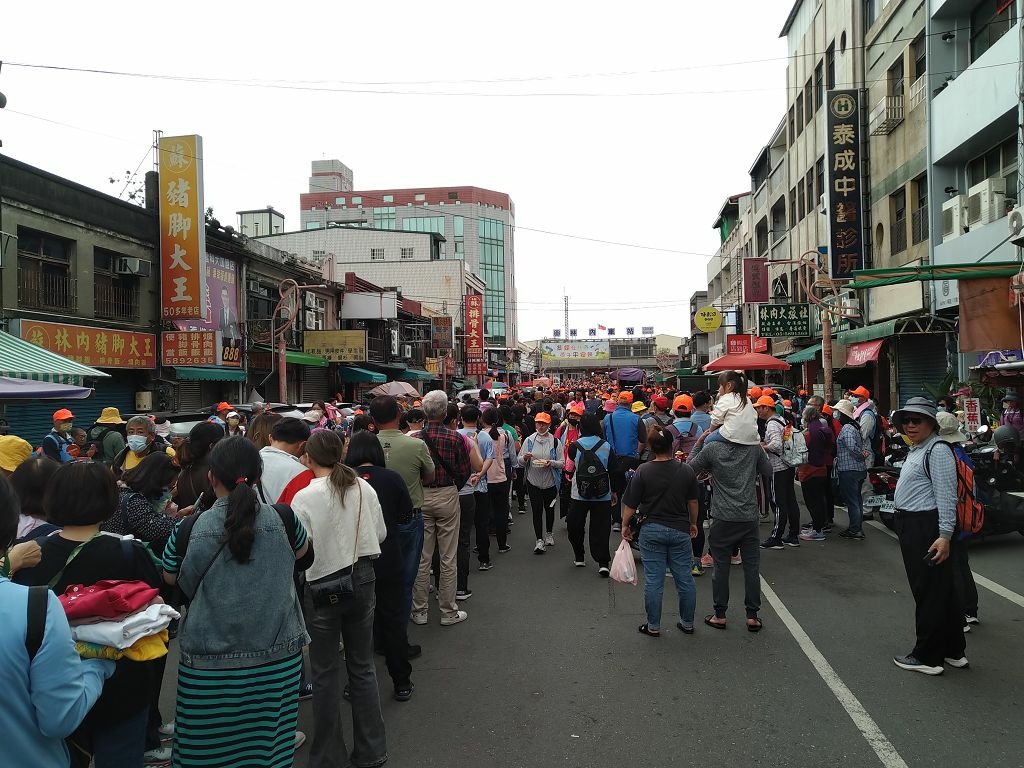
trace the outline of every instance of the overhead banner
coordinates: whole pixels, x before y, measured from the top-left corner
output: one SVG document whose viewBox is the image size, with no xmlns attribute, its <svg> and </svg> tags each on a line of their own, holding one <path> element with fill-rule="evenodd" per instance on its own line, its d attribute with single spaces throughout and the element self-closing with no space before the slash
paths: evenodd
<svg viewBox="0 0 1024 768">
<path fill-rule="evenodd" d="M 483 295 L 476 294 L 465 296 L 466 316 L 466 358 L 481 358 L 484 353 Z"/>
<path fill-rule="evenodd" d="M 202 140 L 199 135 L 161 137 L 159 144 L 161 291 L 161 316 L 168 319 L 192 318 L 201 319 L 205 317 L 207 307 L 205 262 L 206 258 L 205 213 L 203 193 Z"/>
<path fill-rule="evenodd" d="M 810 313 L 808 304 L 763 304 L 758 307 L 758 335 L 763 337 L 774 338 L 805 337 L 809 336 L 809 324 Z"/>
<path fill-rule="evenodd" d="M 367 332 L 363 330 L 308 330 L 303 333 L 303 350 L 308 354 L 320 356 L 331 362 L 355 363 L 367 361 Z"/>
<path fill-rule="evenodd" d="M 453 322 L 451 316 L 443 315 L 431 317 L 431 348 L 435 350 L 451 350 L 453 347 Z"/>
<path fill-rule="evenodd" d="M 578 360 L 585 361 L 608 360 L 610 356 L 608 341 L 546 341 L 541 343 L 542 359 L 546 361 L 563 360 Z"/>
<path fill-rule="evenodd" d="M 766 303 L 770 300 L 768 266 L 768 260 L 764 258 L 744 258 L 742 269 L 742 294 L 744 303 Z"/>
<path fill-rule="evenodd" d="M 216 354 L 213 362 L 206 364 L 233 367 L 241 367 L 242 334 L 238 316 L 238 284 L 236 263 L 230 259 L 210 254 L 205 258 L 205 310 L 201 319 L 175 320 L 174 325 L 181 331 L 212 331 L 215 335 Z"/>
<path fill-rule="evenodd" d="M 852 279 L 854 270 L 864 269 L 864 248 L 861 230 L 863 221 L 862 210 L 860 119 L 859 92 L 855 89 L 827 91 L 826 153 L 828 189 L 829 257 L 829 276 L 834 279 Z"/>
<path fill-rule="evenodd" d="M 156 369 L 156 334 L 134 332 L 21 319 L 11 321 L 11 329 L 14 334 L 35 345 L 91 367 L 107 368 Z"/>
</svg>

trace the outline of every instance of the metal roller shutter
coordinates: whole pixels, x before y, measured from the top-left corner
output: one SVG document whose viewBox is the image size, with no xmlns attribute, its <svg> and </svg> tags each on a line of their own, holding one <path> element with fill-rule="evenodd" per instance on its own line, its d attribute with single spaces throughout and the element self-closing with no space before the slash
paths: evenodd
<svg viewBox="0 0 1024 768">
<path fill-rule="evenodd" d="M 912 397 L 932 397 L 924 385 L 935 386 L 941 382 L 949 369 L 949 361 L 946 344 L 947 334 L 906 334 L 898 337 L 897 352 L 897 385 L 899 406 L 903 406 Z"/>
<path fill-rule="evenodd" d="M 329 367 L 302 366 L 300 387 L 301 397 L 301 402 L 305 403 L 314 401 L 330 399 L 333 394 L 330 390 Z"/>
</svg>

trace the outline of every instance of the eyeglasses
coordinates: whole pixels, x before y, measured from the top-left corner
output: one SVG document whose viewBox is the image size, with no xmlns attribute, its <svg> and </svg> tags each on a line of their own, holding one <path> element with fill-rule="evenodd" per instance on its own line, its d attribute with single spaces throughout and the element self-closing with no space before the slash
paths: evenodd
<svg viewBox="0 0 1024 768">
<path fill-rule="evenodd" d="M 926 420 L 922 417 L 903 417 L 902 421 L 904 424 L 917 426 L 921 424 Z"/>
</svg>

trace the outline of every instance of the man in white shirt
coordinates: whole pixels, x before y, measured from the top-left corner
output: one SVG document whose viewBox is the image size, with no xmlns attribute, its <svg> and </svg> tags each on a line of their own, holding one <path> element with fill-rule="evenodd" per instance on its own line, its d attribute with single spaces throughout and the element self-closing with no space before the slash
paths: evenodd
<svg viewBox="0 0 1024 768">
<path fill-rule="evenodd" d="M 298 460 L 304 451 L 306 442 L 310 435 L 309 425 L 297 418 L 289 417 L 277 421 L 272 428 L 270 445 L 261 449 L 260 453 L 263 464 L 263 472 L 259 489 L 261 499 L 267 503 L 272 504 L 282 500 L 289 502 L 296 492 L 307 484 L 312 477 L 311 472 Z"/>
</svg>

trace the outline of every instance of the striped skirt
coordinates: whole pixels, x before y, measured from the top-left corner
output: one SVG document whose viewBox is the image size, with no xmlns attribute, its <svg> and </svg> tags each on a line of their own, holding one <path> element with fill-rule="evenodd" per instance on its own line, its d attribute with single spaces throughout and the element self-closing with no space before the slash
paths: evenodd
<svg viewBox="0 0 1024 768">
<path fill-rule="evenodd" d="M 172 765 L 176 768 L 203 766 L 222 768 L 290 768 L 293 763 L 302 657 L 300 653 L 283 660 L 251 668 L 218 670 L 196 669 L 179 666 L 175 736 Z"/>
</svg>

